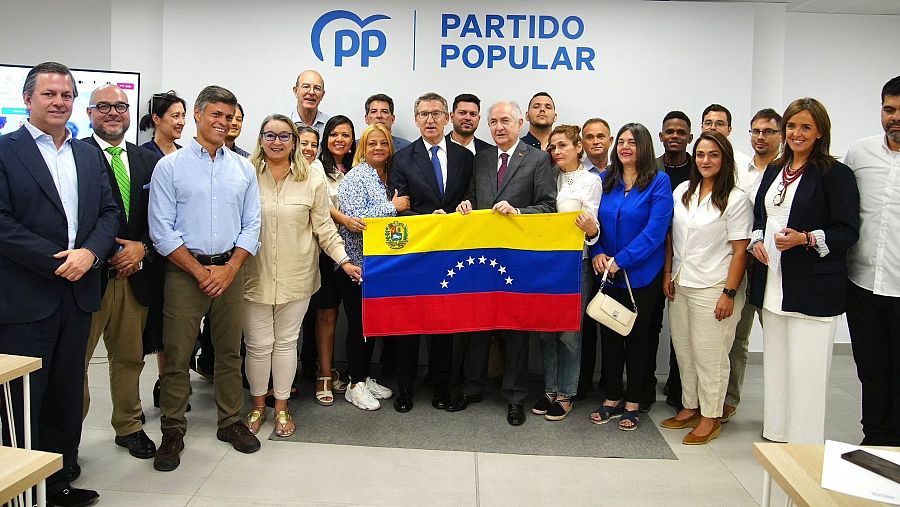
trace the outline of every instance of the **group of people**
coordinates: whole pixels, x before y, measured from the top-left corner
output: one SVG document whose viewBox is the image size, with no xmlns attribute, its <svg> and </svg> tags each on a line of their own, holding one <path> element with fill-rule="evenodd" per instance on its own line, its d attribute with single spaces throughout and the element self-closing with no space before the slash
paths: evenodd
<svg viewBox="0 0 900 507">
<path fill-rule="evenodd" d="M 900 445 L 900 400 L 894 400 L 897 334 L 889 319 L 900 293 L 892 245 L 897 219 L 893 177 L 900 164 L 900 76 L 882 89 L 882 135 L 855 142 L 842 163 L 830 154 L 830 120 L 823 104 L 812 98 L 795 99 L 782 113 L 763 108 L 750 120 L 752 158 L 730 144 L 731 112 L 712 103 L 701 115 L 702 131 L 694 142 L 689 116 L 677 110 L 664 115 L 659 137 L 665 152 L 656 158 L 652 133 L 642 123 L 625 123 L 614 135 L 607 121 L 594 117 L 580 125 L 557 125 L 554 99 L 544 91 L 533 95 L 524 114 L 514 100 L 491 104 L 486 121 L 494 144 L 474 137 L 481 120 L 481 100 L 465 92 L 449 102 L 438 93 L 424 93 L 414 102 L 414 121 L 422 136 L 411 142 L 392 135 L 394 103 L 386 94 L 373 95 L 365 103 L 365 128 L 358 134 L 350 117 L 320 112 L 326 84 L 319 72 L 303 71 L 294 85 L 295 111 L 265 116 L 249 153 L 236 146 L 245 113 L 232 92 L 217 85 L 202 89 L 192 107 L 197 137 L 178 145 L 189 107 L 174 91 L 153 95 L 139 128 L 153 131 L 152 140 L 140 147 L 123 140 L 131 122 L 127 96 L 113 84 L 93 90 L 88 108 L 94 135 L 77 141 L 65 127 L 78 89 L 67 67 L 49 61 L 30 70 L 22 92 L 31 117 L 18 131 L 0 138 L 0 278 L 0 352 L 41 357 L 44 365 L 31 382 L 36 448 L 64 454 L 64 468 L 47 481 L 52 505 L 89 505 L 99 495 L 70 485 L 78 475 L 77 448 L 90 397 L 84 375 L 101 334 L 108 352 L 115 442 L 138 458 L 153 458 L 157 471 L 176 470 L 184 445 L 198 332 L 215 352 L 207 371 L 214 380 L 219 439 L 248 454 L 261 448 L 257 436 L 273 399 L 276 436 L 288 437 L 297 430 L 288 405 L 298 367 L 298 337 L 303 337 L 301 360 L 315 366 L 315 402 L 332 406 L 338 393 L 359 409 L 374 410 L 390 397 L 397 412 L 411 411 L 422 336 L 384 337 L 396 375 L 396 392 L 370 375 L 375 340 L 365 340 L 362 327 L 362 234 L 368 218 L 490 209 L 499 214 L 578 212 L 573 225 L 585 233 L 581 269 L 582 331 L 532 333 L 500 329 L 454 336 L 427 336 L 433 408 L 456 413 L 483 399 L 493 335 L 505 348 L 502 387 L 511 426 L 525 423 L 529 338 L 540 339 L 544 387 L 529 411 L 553 422 L 564 419 L 593 386 L 598 329 L 600 341 L 602 402 L 589 421 L 634 431 L 656 398 L 656 354 L 667 300 L 672 347 L 666 400 L 679 411 L 660 425 L 666 429 L 689 429 L 684 444 L 704 444 L 715 438 L 738 407 L 750 332 L 757 314 L 764 328 L 764 438 L 780 442 L 822 442 L 831 347 L 839 317 L 846 311 L 863 390 L 863 428 L 866 445 Z M 157 352 L 162 439 L 158 447 L 146 434 L 138 384 L 146 352 Z M 584 308 L 598 290 L 637 314 L 625 337 L 585 316 Z M 346 378 L 334 366 L 336 320 L 342 305 L 348 321 Z M 244 412 L 242 368 L 252 405 Z M 20 420 L 12 438 L 24 434 Z"/>
</svg>

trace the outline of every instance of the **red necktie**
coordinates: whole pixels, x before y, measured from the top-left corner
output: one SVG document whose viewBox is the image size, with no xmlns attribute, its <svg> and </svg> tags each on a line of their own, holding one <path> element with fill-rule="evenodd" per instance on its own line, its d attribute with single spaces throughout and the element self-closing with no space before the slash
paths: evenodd
<svg viewBox="0 0 900 507">
<path fill-rule="evenodd" d="M 506 153 L 500 153 L 501 163 L 497 175 L 497 182 L 498 190 L 501 185 L 508 168 L 508 161 L 509 155 Z"/>
</svg>

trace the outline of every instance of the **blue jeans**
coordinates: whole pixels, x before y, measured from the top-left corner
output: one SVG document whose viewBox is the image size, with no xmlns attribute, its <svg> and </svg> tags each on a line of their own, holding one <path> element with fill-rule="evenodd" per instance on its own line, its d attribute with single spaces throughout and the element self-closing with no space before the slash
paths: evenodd
<svg viewBox="0 0 900 507">
<path fill-rule="evenodd" d="M 582 332 L 578 330 L 561 332 L 540 332 L 540 340 L 545 392 L 554 393 L 561 397 L 572 398 L 577 392 L 581 360 Z M 581 314 L 583 315 L 586 307 L 592 295 L 591 291 L 593 272 L 589 259 L 584 259 L 582 263 L 581 278 Z"/>
</svg>

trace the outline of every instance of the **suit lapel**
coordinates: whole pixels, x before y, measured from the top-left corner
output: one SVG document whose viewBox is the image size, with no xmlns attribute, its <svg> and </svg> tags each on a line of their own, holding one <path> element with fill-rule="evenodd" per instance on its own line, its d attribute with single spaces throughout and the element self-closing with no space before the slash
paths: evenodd
<svg viewBox="0 0 900 507">
<path fill-rule="evenodd" d="M 527 148 L 525 143 L 520 141 L 509 160 L 507 170 L 503 180 L 496 194 L 498 196 L 505 190 L 524 158 Z"/>
<path fill-rule="evenodd" d="M 53 181 L 50 171 L 46 163 L 29 131 L 23 126 L 16 132 L 11 135 L 11 147 L 25 167 L 51 201 L 64 216 L 65 213 L 59 193 Z"/>
<path fill-rule="evenodd" d="M 426 181 L 428 181 L 438 202 L 442 200 L 433 166 L 428 152 L 425 147 L 423 140 L 421 138 L 416 141 L 416 144 L 413 153 L 413 157 L 418 167 Z"/>
<path fill-rule="evenodd" d="M 142 208 L 142 194 L 145 177 L 145 168 L 142 160 L 138 153 L 139 147 L 129 144 L 127 146 L 127 155 L 129 164 L 130 180 L 130 213 L 134 212 Z"/>
<path fill-rule="evenodd" d="M 813 169 L 805 171 L 798 184 L 791 207 L 787 227 L 791 227 L 791 224 L 797 224 L 799 219 L 804 215 L 807 208 L 811 202 L 816 188 L 821 178 L 819 172 Z"/>
<path fill-rule="evenodd" d="M 459 178 L 457 166 L 458 162 L 454 152 L 457 151 L 451 148 L 451 141 L 447 141 L 447 156 L 446 179 L 445 192 L 441 202 L 444 204 L 443 199 L 446 199 L 448 194 L 452 194 L 451 189 L 455 188 Z"/>
<path fill-rule="evenodd" d="M 488 175 L 488 179 L 490 184 L 491 194 L 494 200 L 495 200 L 498 194 L 497 178 L 498 168 L 499 148 L 493 147 L 488 150 L 492 155 L 488 160 L 488 165 L 484 172 Z"/>
<path fill-rule="evenodd" d="M 78 192 L 78 218 L 79 224 L 88 223 L 82 215 L 88 211 L 85 205 L 88 202 L 87 197 L 88 186 L 93 180 L 89 171 L 97 169 L 90 161 L 91 156 L 101 156 L 80 142 L 73 139 L 71 142 L 72 151 L 76 169 Z M 79 227 L 77 233 L 80 234 L 84 228 Z"/>
<path fill-rule="evenodd" d="M 117 180 L 109 163 L 101 151 L 101 157 L 103 160 L 106 171 L 107 178 L 112 191 L 113 198 L 120 210 L 124 210 L 124 206 Z M 83 139 L 83 141 L 95 147 L 100 151 L 100 146 L 92 136 Z M 127 221 L 124 212 L 121 212 L 119 220 L 120 222 L 120 227 L 127 227 Z M 131 158 L 130 151 L 129 152 L 129 156 Z M 129 163 L 132 160 L 129 158 Z"/>
</svg>

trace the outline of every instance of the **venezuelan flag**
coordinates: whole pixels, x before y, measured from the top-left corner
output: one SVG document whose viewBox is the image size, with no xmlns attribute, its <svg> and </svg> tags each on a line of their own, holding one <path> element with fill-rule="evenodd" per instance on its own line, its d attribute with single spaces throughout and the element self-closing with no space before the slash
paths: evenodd
<svg viewBox="0 0 900 507">
<path fill-rule="evenodd" d="M 366 337 L 411 334 L 437 334 L 498 329 L 541 331 L 564 331 L 580 329 L 580 274 L 584 233 L 573 224 L 576 213 L 509 215 L 492 214 L 489 210 L 479 210 L 467 215 L 425 215 L 368 219 L 363 238 L 363 330 Z"/>
</svg>

